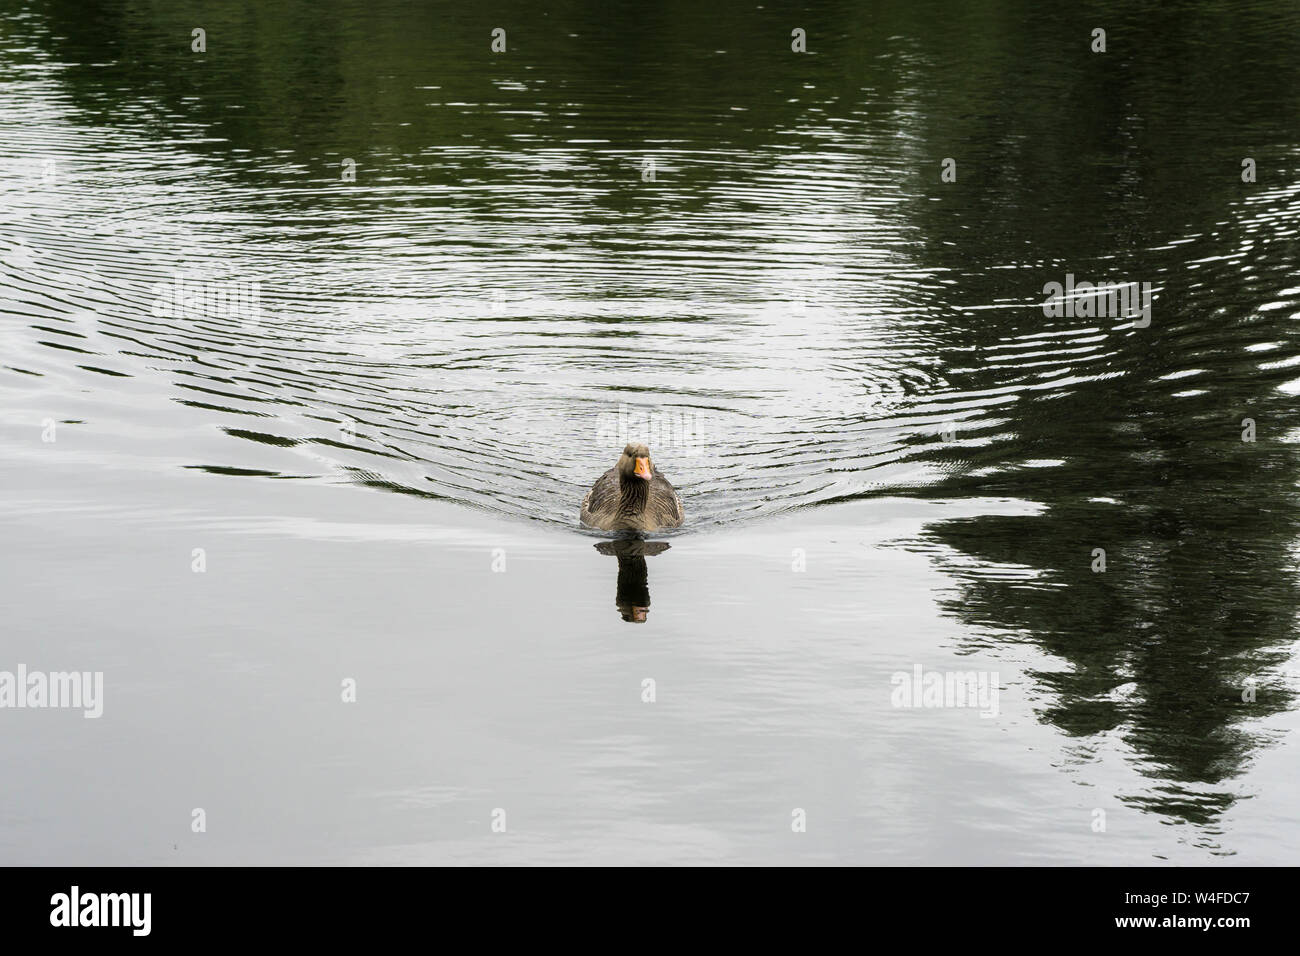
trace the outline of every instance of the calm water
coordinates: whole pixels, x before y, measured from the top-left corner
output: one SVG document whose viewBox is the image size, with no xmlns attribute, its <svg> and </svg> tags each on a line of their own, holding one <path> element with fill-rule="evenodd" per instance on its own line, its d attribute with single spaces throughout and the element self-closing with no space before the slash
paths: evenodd
<svg viewBox="0 0 1300 956">
<path fill-rule="evenodd" d="M 16 0 L 0 6 L 0 526 L 4 542 L 2 669 L 103 670 L 107 701 L 99 722 L 60 711 L 1 710 L 0 759 L 16 768 L 0 804 L 0 860 L 15 862 L 523 862 L 1278 863 L 1295 862 L 1300 498 L 1300 3 L 1107 5 L 1053 19 L 1032 3 L 757 6 L 490 3 L 421 11 L 391 0 L 223 8 Z M 625 550 L 577 528 L 577 501 L 628 438 L 645 438 L 686 502 L 688 524 L 661 547 Z M 1000 712 L 893 707 L 891 677 L 914 670 L 998 673 Z M 1044 315 L 1045 283 L 1077 280 L 1150 283 L 1151 324 L 1123 316 Z M 201 299 L 168 314 L 176 283 Z M 1107 29 L 1107 53 L 1089 51 L 1094 27 Z M 793 28 L 807 30 L 808 53 L 791 52 Z"/>
</svg>

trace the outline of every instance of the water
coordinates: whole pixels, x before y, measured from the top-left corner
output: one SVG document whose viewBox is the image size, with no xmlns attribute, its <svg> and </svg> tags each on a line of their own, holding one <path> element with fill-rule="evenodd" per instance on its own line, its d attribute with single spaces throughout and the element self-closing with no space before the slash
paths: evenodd
<svg viewBox="0 0 1300 956">
<path fill-rule="evenodd" d="M 415 11 L 395 2 L 288 4 L 247 12 L 97 8 L 51 0 L 5 7 L 0 40 L 0 524 L 4 529 L 4 668 L 104 670 L 105 716 L 9 710 L 0 749 L 16 773 L 0 825 L 0 858 L 16 862 L 1292 862 L 1300 843 L 1294 818 L 1300 317 L 1299 4 L 1106 6 L 1057 20 L 1026 4 L 813 4 L 799 11 L 615 4 Z M 687 525 L 648 555 L 627 554 L 576 527 L 578 501 L 628 438 L 645 438 L 686 501 Z M 892 676 L 914 669 L 998 673 L 1000 712 L 892 707 Z M 1044 315 L 1045 283 L 1077 280 L 1150 283 L 1152 318 Z M 251 303 L 167 315 L 175 283 Z M 790 52 L 792 28 L 808 30 L 808 54 Z M 1093 27 L 1107 28 L 1107 53 L 1088 51 Z M 190 830 L 193 807 L 211 815 L 208 833 Z M 490 52 L 492 27 L 507 29 L 507 52 Z M 808 832 L 790 832 L 794 807 L 808 812 Z M 493 809 L 508 811 L 507 833 L 490 832 Z M 190 52 L 193 27 L 206 29 L 207 52 Z"/>
</svg>

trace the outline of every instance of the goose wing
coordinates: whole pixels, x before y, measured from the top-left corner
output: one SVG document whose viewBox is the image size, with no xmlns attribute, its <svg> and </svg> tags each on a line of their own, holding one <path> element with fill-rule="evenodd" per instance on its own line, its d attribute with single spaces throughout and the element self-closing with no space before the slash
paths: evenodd
<svg viewBox="0 0 1300 956">
<path fill-rule="evenodd" d="M 611 468 L 595 482 L 582 501 L 580 512 L 581 521 L 588 524 L 594 524 L 594 519 L 602 516 L 608 518 L 615 514 L 619 498 L 619 493 L 616 468 Z"/>
<path fill-rule="evenodd" d="M 680 498 L 669 481 L 656 471 L 650 491 L 651 508 L 656 524 L 661 527 L 677 527 L 681 525 L 684 518 L 683 510 Z"/>
</svg>

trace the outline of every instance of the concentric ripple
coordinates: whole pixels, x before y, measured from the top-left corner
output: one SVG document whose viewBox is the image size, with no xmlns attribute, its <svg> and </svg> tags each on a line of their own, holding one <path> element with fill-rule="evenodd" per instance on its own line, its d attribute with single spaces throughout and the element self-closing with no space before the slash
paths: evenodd
<svg viewBox="0 0 1300 956">
<path fill-rule="evenodd" d="M 813 59 L 802 77 L 777 70 L 766 98 L 728 81 L 687 107 L 587 75 L 594 62 L 507 65 L 485 86 L 479 70 L 448 62 L 441 74 L 408 60 L 382 71 L 381 91 L 428 119 L 417 140 L 379 114 L 333 129 L 333 140 L 310 131 L 350 113 L 333 100 L 309 100 L 301 140 L 271 141 L 237 115 L 263 106 L 183 58 L 90 65 L 77 61 L 74 41 L 18 15 L 6 40 L 0 103 L 0 157 L 15 172 L 0 195 L 4 422 L 28 430 L 47 417 L 103 439 L 86 443 L 88 462 L 119 468 L 141 459 L 210 473 L 215 480 L 283 478 L 336 481 L 447 500 L 572 527 L 583 490 L 629 439 L 649 440 L 660 468 L 682 489 L 692 529 L 865 494 L 959 494 L 1046 469 L 1096 467 L 1044 446 L 1038 427 L 1072 428 L 1072 395 L 1186 403 L 1191 422 L 1222 414 L 1221 389 L 1252 376 L 1286 390 L 1296 379 L 1294 244 L 1300 191 L 1279 175 L 1250 192 L 1223 189 L 1212 217 L 1175 201 L 1139 236 L 1120 216 L 1164 196 L 1158 183 L 1135 185 L 1113 170 L 1115 209 L 1103 210 L 1087 238 L 1044 242 L 1022 215 L 1029 205 L 1074 216 L 1069 188 L 1030 181 L 1017 198 L 972 156 L 955 185 L 938 180 L 933 116 L 973 122 L 940 77 L 926 104 L 911 102 L 906 79 L 941 67 L 904 35 L 850 78 Z M 1065 276 L 1147 282 L 1155 289 L 1158 322 L 1143 330 L 1129 319 L 1045 316 L 1042 286 Z M 230 297 L 255 287 L 258 309 L 213 307 L 170 316 L 160 301 L 177 282 Z M 7 455 L 33 454 L 25 434 L 6 438 Z M 155 82 L 166 69 L 188 94 L 169 95 Z M 700 52 L 700 80 L 722 53 Z M 341 173 L 355 153 L 356 182 Z"/>
</svg>

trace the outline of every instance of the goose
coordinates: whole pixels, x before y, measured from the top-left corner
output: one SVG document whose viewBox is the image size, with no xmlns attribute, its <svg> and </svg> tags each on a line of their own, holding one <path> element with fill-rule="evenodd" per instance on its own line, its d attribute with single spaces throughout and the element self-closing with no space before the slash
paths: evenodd
<svg viewBox="0 0 1300 956">
<path fill-rule="evenodd" d="M 645 444 L 630 443 L 624 449 L 615 466 L 598 478 L 581 503 L 580 518 L 584 525 L 606 531 L 627 531 L 648 532 L 681 526 L 683 519 L 683 508 L 679 497 L 671 484 L 653 465 L 648 448 Z"/>
</svg>

